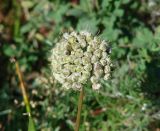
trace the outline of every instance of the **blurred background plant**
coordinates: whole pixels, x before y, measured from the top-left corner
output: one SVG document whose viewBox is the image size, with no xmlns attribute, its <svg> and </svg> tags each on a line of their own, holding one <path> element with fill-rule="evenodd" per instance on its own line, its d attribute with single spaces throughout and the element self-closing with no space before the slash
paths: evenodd
<svg viewBox="0 0 160 131">
<path fill-rule="evenodd" d="M 112 78 L 107 82 L 103 83 L 103 88 L 99 93 L 95 93 L 91 90 L 86 90 L 82 116 L 82 124 L 80 128 L 81 131 L 87 130 L 95 131 L 99 130 L 106 131 L 106 130 L 113 131 L 119 130 L 132 131 L 141 131 L 160 130 L 160 53 L 160 4 L 159 0 L 64 0 L 20 0 L 4 1 L 0 0 L 0 130 L 7 131 L 27 130 L 28 117 L 23 115 L 25 111 L 25 107 L 19 87 L 18 79 L 16 75 L 15 66 L 10 60 L 12 57 L 16 57 L 19 63 L 23 74 L 30 100 L 33 115 L 37 130 L 46 131 L 73 130 L 77 104 L 78 93 L 72 91 L 64 92 L 59 84 L 54 81 L 50 76 L 49 62 L 48 61 L 49 51 L 61 34 L 73 28 L 78 31 L 85 29 L 111 42 L 112 46 L 112 58 L 115 69 L 112 72 Z"/>
</svg>

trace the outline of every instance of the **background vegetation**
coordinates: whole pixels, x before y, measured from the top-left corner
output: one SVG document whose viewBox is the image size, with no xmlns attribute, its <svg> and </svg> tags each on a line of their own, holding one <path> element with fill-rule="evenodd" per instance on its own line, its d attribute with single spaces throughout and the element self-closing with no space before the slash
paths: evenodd
<svg viewBox="0 0 160 131">
<path fill-rule="evenodd" d="M 31 104 L 33 117 L 36 125 L 36 130 L 47 131 L 68 131 L 73 130 L 77 108 L 77 103 L 78 93 L 73 91 L 64 92 L 61 88 L 59 84 L 54 81 L 50 74 L 48 58 L 49 52 L 62 33 L 71 29 L 79 30 L 86 29 L 96 35 L 110 41 L 112 48 L 112 58 L 114 67 L 111 78 L 107 83 L 103 83 L 103 89 L 98 93 L 86 88 L 85 95 L 84 106 L 83 106 L 81 131 L 145 131 L 156 131 L 160 130 L 160 4 L 159 0 L 69 0 L 20 0 L 4 1 L 0 0 L 0 131 L 27 131 L 28 117 L 24 115 L 25 107 L 19 87 L 19 81 L 16 74 L 14 63 L 11 62 L 11 58 L 15 57 L 18 61 L 23 74 Z"/>
</svg>

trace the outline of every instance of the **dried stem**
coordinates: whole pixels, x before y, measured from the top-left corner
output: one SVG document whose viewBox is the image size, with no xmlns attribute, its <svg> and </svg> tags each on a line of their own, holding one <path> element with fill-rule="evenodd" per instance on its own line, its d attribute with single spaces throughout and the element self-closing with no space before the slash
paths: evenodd
<svg viewBox="0 0 160 131">
<path fill-rule="evenodd" d="M 83 100 L 84 92 L 83 87 L 82 90 L 80 92 L 78 103 L 78 110 L 76 122 L 75 129 L 75 131 L 79 131 L 80 122 L 81 112 Z"/>
<path fill-rule="evenodd" d="M 22 92 L 23 97 L 25 105 L 26 105 L 26 110 L 29 116 L 31 116 L 31 111 L 28 98 L 27 93 L 26 93 L 24 84 L 21 71 L 20 70 L 19 65 L 17 61 L 15 61 L 16 69 L 17 74 L 20 82 L 20 88 Z"/>
<path fill-rule="evenodd" d="M 12 60 L 14 61 L 16 66 L 16 70 L 20 83 L 20 87 L 22 92 L 23 98 L 26 108 L 27 113 L 29 117 L 28 131 L 36 131 L 35 128 L 34 122 L 31 115 L 31 110 L 28 97 L 26 92 L 24 82 L 22 76 L 22 74 L 20 70 L 18 62 L 14 59 Z"/>
</svg>

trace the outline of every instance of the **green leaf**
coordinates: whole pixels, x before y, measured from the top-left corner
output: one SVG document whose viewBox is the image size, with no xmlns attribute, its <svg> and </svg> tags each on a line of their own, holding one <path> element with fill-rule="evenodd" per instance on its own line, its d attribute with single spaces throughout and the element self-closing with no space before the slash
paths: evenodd
<svg viewBox="0 0 160 131">
<path fill-rule="evenodd" d="M 3 46 L 3 50 L 5 55 L 10 57 L 14 57 L 17 56 L 17 48 L 16 50 L 17 47 L 16 46 L 12 44 L 13 45 L 7 45 L 7 44 Z"/>
<path fill-rule="evenodd" d="M 92 7 L 91 2 L 90 0 L 81 0 L 80 2 L 80 6 L 82 10 L 86 12 L 90 12 Z"/>
<path fill-rule="evenodd" d="M 69 9 L 67 13 L 68 16 L 80 17 L 84 12 L 80 9 L 78 8 L 72 8 L 74 9 Z"/>
<path fill-rule="evenodd" d="M 104 8 L 105 8 L 109 6 L 111 2 L 111 0 L 103 0 L 101 5 L 103 9 Z"/>
<path fill-rule="evenodd" d="M 135 34 L 136 32 L 136 35 L 134 39 L 133 38 L 133 43 L 135 47 L 139 48 L 143 48 L 144 47 L 150 49 L 151 49 L 154 39 L 153 33 L 148 29 L 146 28 L 137 28 Z"/>
<path fill-rule="evenodd" d="M 53 19 L 55 19 L 53 20 L 57 23 L 63 22 L 63 17 L 66 13 L 69 7 L 68 5 L 60 5 L 56 11 L 49 14 L 48 17 L 49 17 Z"/>
<path fill-rule="evenodd" d="M 28 131 L 36 131 L 35 128 L 34 122 L 32 118 L 33 117 L 29 117 L 29 118 Z"/>
<path fill-rule="evenodd" d="M 118 17 L 122 17 L 124 13 L 124 10 L 120 9 L 116 9 L 114 12 L 114 15 Z"/>
<path fill-rule="evenodd" d="M 78 21 L 77 28 L 77 30 L 81 31 L 82 30 L 86 30 L 90 32 L 92 32 L 92 34 L 94 34 L 98 31 L 98 27 L 97 26 L 99 22 L 100 21 L 95 18 L 90 18 L 92 19 L 88 18 L 84 18 L 86 17 L 82 18 Z"/>
</svg>

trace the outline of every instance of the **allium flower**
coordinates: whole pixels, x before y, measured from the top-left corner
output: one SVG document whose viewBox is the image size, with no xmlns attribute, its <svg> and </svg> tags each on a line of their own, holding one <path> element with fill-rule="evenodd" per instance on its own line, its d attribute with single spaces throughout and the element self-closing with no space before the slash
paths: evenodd
<svg viewBox="0 0 160 131">
<path fill-rule="evenodd" d="M 107 42 L 103 40 L 100 40 L 97 36 L 93 37 L 90 33 L 86 31 L 82 31 L 79 33 L 74 32 L 68 33 L 64 33 L 61 39 L 52 50 L 50 59 L 51 63 L 51 67 L 53 74 L 54 77 L 62 84 L 65 89 L 69 89 L 71 88 L 77 90 L 78 90 L 82 89 L 84 84 L 88 82 L 92 82 L 92 87 L 95 91 L 96 90 L 100 89 L 101 85 L 100 83 L 100 79 L 108 80 L 110 76 L 110 67 L 111 63 L 109 54 L 110 53 L 106 51 L 110 48 Z"/>
</svg>

